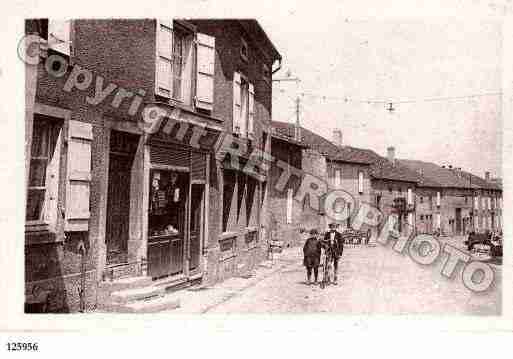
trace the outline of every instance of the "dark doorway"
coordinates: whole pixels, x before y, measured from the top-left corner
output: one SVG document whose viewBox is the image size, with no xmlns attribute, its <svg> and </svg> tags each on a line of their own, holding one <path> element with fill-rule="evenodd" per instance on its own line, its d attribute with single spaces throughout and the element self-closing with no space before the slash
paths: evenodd
<svg viewBox="0 0 513 359">
<path fill-rule="evenodd" d="M 112 131 L 110 138 L 109 171 L 108 178 L 107 212 L 106 221 L 106 238 L 107 260 L 107 265 L 127 263 L 128 258 L 128 247 L 129 231 L 131 172 L 135 154 L 139 140 L 139 135 L 116 131 Z"/>
<path fill-rule="evenodd" d="M 455 226 L 456 234 L 462 234 L 462 219 L 461 208 L 456 208 L 455 211 Z"/>
</svg>

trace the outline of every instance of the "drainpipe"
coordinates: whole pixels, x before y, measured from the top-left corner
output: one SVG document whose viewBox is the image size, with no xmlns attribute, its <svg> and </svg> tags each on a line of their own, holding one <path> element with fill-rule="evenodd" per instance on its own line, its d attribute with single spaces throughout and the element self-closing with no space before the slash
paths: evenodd
<svg viewBox="0 0 513 359">
<path fill-rule="evenodd" d="M 273 69 L 271 75 L 273 75 L 277 72 L 282 68 L 282 61 L 283 60 L 279 59 L 278 66 L 274 71 Z"/>
<path fill-rule="evenodd" d="M 81 267 L 80 288 L 77 290 L 79 291 L 80 305 L 79 311 L 82 313 L 86 312 L 85 311 L 85 293 L 86 271 L 86 252 L 87 252 L 83 241 L 81 240 L 78 244 L 77 248 L 79 253 L 81 254 Z"/>
</svg>

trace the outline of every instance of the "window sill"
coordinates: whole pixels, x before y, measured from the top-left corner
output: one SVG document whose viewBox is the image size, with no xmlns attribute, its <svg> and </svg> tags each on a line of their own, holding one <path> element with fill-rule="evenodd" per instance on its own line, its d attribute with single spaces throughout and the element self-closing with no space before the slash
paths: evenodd
<svg viewBox="0 0 513 359">
<path fill-rule="evenodd" d="M 59 236 L 54 232 L 49 229 L 49 227 L 43 228 L 45 227 L 38 227 L 38 229 L 32 228 L 26 228 L 25 233 L 25 246 L 28 246 L 42 244 L 51 244 L 64 243 L 64 236 Z"/>
<path fill-rule="evenodd" d="M 219 241 L 225 240 L 231 238 L 236 237 L 240 234 L 237 232 L 231 231 L 229 232 L 224 232 L 219 235 Z"/>
<path fill-rule="evenodd" d="M 187 113 L 195 115 L 203 118 L 209 120 L 219 123 L 223 123 L 224 121 L 211 115 L 204 112 L 199 111 L 192 105 L 187 105 L 175 99 L 169 98 L 155 91 L 155 96 L 156 100 L 155 104 L 160 105 L 158 104 L 174 107 L 179 109 Z"/>
</svg>

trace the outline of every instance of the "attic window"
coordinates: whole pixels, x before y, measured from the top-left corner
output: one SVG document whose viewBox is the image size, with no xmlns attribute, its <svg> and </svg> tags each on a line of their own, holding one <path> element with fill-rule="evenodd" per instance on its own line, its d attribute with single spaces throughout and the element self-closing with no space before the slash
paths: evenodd
<svg viewBox="0 0 513 359">
<path fill-rule="evenodd" d="M 249 50 L 247 42 L 242 38 L 241 37 L 241 41 L 240 54 L 242 59 L 246 62 L 248 61 L 249 55 Z"/>
</svg>

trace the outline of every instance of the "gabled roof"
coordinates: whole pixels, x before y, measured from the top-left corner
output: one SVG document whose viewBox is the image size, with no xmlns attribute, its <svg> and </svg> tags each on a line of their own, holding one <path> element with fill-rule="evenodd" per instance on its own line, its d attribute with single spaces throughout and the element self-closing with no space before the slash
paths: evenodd
<svg viewBox="0 0 513 359">
<path fill-rule="evenodd" d="M 484 179 L 466 171 L 442 167 L 434 163 L 416 160 L 405 160 L 403 159 L 398 161 L 405 166 L 418 172 L 421 176 L 420 186 L 433 187 L 459 188 L 474 189 L 502 189 L 497 183 L 488 182 Z"/>
<path fill-rule="evenodd" d="M 412 182 L 418 182 L 419 180 L 417 173 L 398 163 L 393 164 L 370 149 L 365 149 L 349 146 L 344 146 L 340 147 L 323 137 L 301 126 L 301 142 L 305 143 L 308 147 L 319 152 L 332 161 L 336 161 L 360 164 L 371 165 L 371 176 L 375 178 L 390 180 Z M 295 125 L 291 123 L 276 121 L 272 121 L 272 126 L 275 131 L 283 135 L 293 137 Z"/>
</svg>

